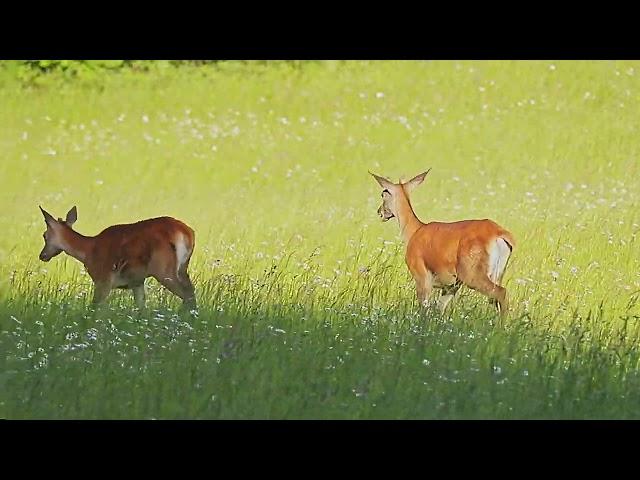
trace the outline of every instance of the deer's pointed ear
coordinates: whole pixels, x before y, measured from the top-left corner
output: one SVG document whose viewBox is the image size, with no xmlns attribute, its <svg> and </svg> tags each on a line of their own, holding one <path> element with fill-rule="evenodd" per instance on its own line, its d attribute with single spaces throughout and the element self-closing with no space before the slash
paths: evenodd
<svg viewBox="0 0 640 480">
<path fill-rule="evenodd" d="M 69 226 L 71 226 L 76 222 L 77 218 L 77 211 L 76 206 L 73 206 L 69 211 L 66 216 L 66 218 L 65 223 Z"/>
<path fill-rule="evenodd" d="M 427 174 L 430 172 L 431 168 L 428 169 L 428 170 L 416 176 L 404 184 L 409 191 L 413 190 L 413 189 L 421 184 L 424 180 Z"/>
<path fill-rule="evenodd" d="M 56 221 L 54 217 L 52 216 L 47 212 L 40 206 L 39 207 L 44 217 L 45 221 L 48 226 L 52 226 L 56 224 Z"/>
<path fill-rule="evenodd" d="M 394 185 L 392 182 L 387 179 L 383 177 L 381 177 L 369 171 L 369 174 L 372 175 L 382 188 L 387 189 Z"/>
</svg>

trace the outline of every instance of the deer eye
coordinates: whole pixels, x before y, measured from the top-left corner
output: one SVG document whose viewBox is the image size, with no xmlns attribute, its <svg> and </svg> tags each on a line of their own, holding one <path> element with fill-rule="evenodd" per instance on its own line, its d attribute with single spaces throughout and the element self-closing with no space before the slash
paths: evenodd
<svg viewBox="0 0 640 480">
<path fill-rule="evenodd" d="M 390 195 L 390 194 L 389 190 L 385 189 L 382 193 L 381 196 L 384 197 L 384 193 L 386 193 Z"/>
</svg>

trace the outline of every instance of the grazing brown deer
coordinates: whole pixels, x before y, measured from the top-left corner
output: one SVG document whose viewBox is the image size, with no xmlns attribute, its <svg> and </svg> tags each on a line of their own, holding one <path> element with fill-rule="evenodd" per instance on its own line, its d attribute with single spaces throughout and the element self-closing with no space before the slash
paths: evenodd
<svg viewBox="0 0 640 480">
<path fill-rule="evenodd" d="M 192 229 L 180 221 L 170 217 L 162 217 L 144 220 L 131 224 L 121 224 L 108 227 L 96 236 L 85 236 L 73 230 L 72 226 L 77 221 L 77 210 L 75 206 L 67 213 L 66 220 L 56 219 L 40 207 L 45 219 L 47 228 L 43 235 L 46 244 L 39 255 L 40 260 L 47 262 L 63 251 L 83 263 L 94 283 L 93 305 L 98 304 L 104 301 L 113 288 L 131 289 L 138 307 L 143 308 L 145 304 L 144 280 L 148 277 L 153 277 L 174 294 L 183 299 L 183 304 L 191 309 L 196 309 L 194 288 L 189 277 L 187 270 L 195 244 L 195 235 Z"/>
<path fill-rule="evenodd" d="M 409 196 L 412 190 L 423 182 L 430 169 L 405 183 L 395 184 L 387 179 L 369 172 L 383 188 L 382 195 L 383 202 L 377 212 L 385 222 L 396 216 L 406 248 L 405 261 L 416 284 L 417 296 L 420 303 L 426 306 L 433 288 L 442 288 L 442 294 L 438 302 L 442 312 L 463 284 L 486 295 L 502 315 L 508 312 L 508 303 L 506 289 L 500 285 L 515 242 L 511 233 L 489 219 L 451 222 L 432 222 L 425 224 L 418 219 L 412 208 Z"/>
</svg>

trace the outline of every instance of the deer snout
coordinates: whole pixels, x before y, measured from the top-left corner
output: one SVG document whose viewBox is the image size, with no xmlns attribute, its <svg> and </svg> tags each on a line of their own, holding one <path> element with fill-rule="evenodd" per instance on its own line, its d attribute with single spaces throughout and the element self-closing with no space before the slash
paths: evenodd
<svg viewBox="0 0 640 480">
<path fill-rule="evenodd" d="M 42 251 L 39 256 L 39 258 L 41 261 L 48 262 L 51 258 L 45 253 L 47 252 Z"/>
</svg>

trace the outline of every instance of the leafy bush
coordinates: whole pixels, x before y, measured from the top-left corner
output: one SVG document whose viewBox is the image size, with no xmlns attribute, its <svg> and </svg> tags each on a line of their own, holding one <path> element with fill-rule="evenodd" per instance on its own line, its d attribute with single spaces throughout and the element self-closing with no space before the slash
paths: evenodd
<svg viewBox="0 0 640 480">
<path fill-rule="evenodd" d="M 0 77 L 1 82 L 16 80 L 24 87 L 42 87 L 47 85 L 51 86 L 72 81 L 78 81 L 95 85 L 107 75 L 129 72 L 136 73 L 150 73 L 159 74 L 183 67 L 213 67 L 227 71 L 240 68 L 244 71 L 249 63 L 259 69 L 276 64 L 286 65 L 290 68 L 299 69 L 305 64 L 316 62 L 302 61 L 229 61 L 207 60 L 25 60 L 23 61 L 6 61 L 0 63 L 0 72 L 5 72 Z"/>
</svg>

